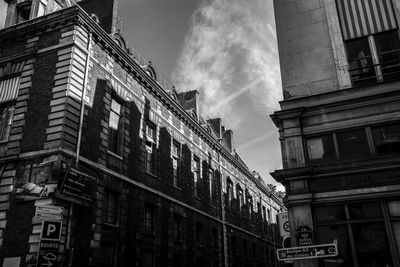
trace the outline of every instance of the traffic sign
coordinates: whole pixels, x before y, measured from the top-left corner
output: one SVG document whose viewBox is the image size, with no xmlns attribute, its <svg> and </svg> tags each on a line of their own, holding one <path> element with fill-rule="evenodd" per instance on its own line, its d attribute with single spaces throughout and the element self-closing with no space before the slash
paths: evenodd
<svg viewBox="0 0 400 267">
<path fill-rule="evenodd" d="M 49 240 L 58 241 L 60 240 L 62 223 L 61 221 L 56 221 L 44 220 L 42 223 L 42 228 L 41 237 L 40 235 L 41 240 Z"/>
<path fill-rule="evenodd" d="M 334 257 L 338 255 L 337 243 L 332 243 L 330 244 L 324 244 L 307 246 L 295 247 L 279 249 L 277 251 L 277 256 L 278 260 L 282 261 L 293 260 L 308 259 L 317 258 Z"/>
<path fill-rule="evenodd" d="M 288 213 L 286 211 L 285 213 L 281 213 L 277 215 L 280 217 L 278 217 L 280 232 L 281 237 L 290 236 L 290 232 L 289 223 Z"/>
</svg>

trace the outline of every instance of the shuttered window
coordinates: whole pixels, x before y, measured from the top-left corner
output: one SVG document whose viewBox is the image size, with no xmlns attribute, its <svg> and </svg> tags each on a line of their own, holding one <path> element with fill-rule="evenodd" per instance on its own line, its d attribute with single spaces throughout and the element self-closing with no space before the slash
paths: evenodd
<svg viewBox="0 0 400 267">
<path fill-rule="evenodd" d="M 16 76 L 18 77 L 14 77 L 6 79 L 2 79 L 2 81 L 0 77 L 0 103 L 8 102 L 9 101 L 17 99 L 20 81 L 20 76 Z"/>
<path fill-rule="evenodd" d="M 397 28 L 397 24 L 393 7 L 391 0 L 336 0 L 344 40 L 347 40 L 356 38 Z"/>
</svg>

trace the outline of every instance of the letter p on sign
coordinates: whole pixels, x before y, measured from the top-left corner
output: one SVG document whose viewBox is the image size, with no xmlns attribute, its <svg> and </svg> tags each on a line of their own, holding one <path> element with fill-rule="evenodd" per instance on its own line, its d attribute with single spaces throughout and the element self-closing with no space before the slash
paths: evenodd
<svg viewBox="0 0 400 267">
<path fill-rule="evenodd" d="M 51 240 L 56 241 L 60 240 L 62 223 L 61 221 L 54 221 L 44 220 L 42 224 L 42 228 L 41 237 L 42 240 Z"/>
</svg>

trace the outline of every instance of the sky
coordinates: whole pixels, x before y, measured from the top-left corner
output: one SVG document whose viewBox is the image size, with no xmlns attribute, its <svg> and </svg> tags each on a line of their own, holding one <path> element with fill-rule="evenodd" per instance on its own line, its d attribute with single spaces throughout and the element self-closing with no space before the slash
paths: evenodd
<svg viewBox="0 0 400 267">
<path fill-rule="evenodd" d="M 221 118 L 227 129 L 233 129 L 234 146 L 251 170 L 257 171 L 267 183 L 274 183 L 273 178 L 268 174 L 274 170 L 282 168 L 278 132 L 269 115 L 278 110 L 282 91 L 272 0 L 119 0 L 119 13 L 123 27 L 122 32 L 128 43 L 145 58 L 151 62 L 161 76 L 175 86 L 178 92 L 196 90 L 200 92 L 200 112 L 204 118 Z M 278 190 L 283 190 L 282 186 L 278 184 Z"/>
</svg>

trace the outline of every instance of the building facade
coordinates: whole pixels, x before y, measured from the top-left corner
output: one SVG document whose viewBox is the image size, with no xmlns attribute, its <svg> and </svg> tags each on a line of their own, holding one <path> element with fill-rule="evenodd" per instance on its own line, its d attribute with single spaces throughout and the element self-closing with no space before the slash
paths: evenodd
<svg viewBox="0 0 400 267">
<path fill-rule="evenodd" d="M 77 5 L 67 1 L 46 0 L 34 1 L 0 1 L 0 100 L 1 113 L 0 162 L 0 259 L 3 266 L 45 266 L 49 261 L 58 266 L 269 266 L 278 266 L 273 251 L 281 244 L 276 229 L 276 214 L 284 209 L 281 201 L 260 179 L 252 174 L 232 146 L 233 132 L 224 127 L 220 119 L 203 120 L 198 114 L 198 93 L 194 91 L 178 93 L 173 89 L 161 87 L 153 65 L 140 63 L 117 29 L 116 6 L 115 1 L 102 1 L 102 6 L 93 1 L 82 1 Z M 56 232 L 59 222 L 61 235 L 49 242 L 52 232 Z"/>
<path fill-rule="evenodd" d="M 295 260 L 293 266 L 399 266 L 400 244 L 400 163 L 400 43 L 399 38 L 400 0 L 275 0 L 274 4 L 284 99 L 280 103 L 281 109 L 271 116 L 279 131 L 283 162 L 283 169 L 274 171 L 273 176 L 285 185 L 287 194 L 284 203 L 288 206 L 292 246 L 302 245 L 298 233 L 305 226 L 311 229 L 310 243 L 319 244 L 337 242 L 339 253 L 337 257 L 318 260 Z"/>
</svg>

